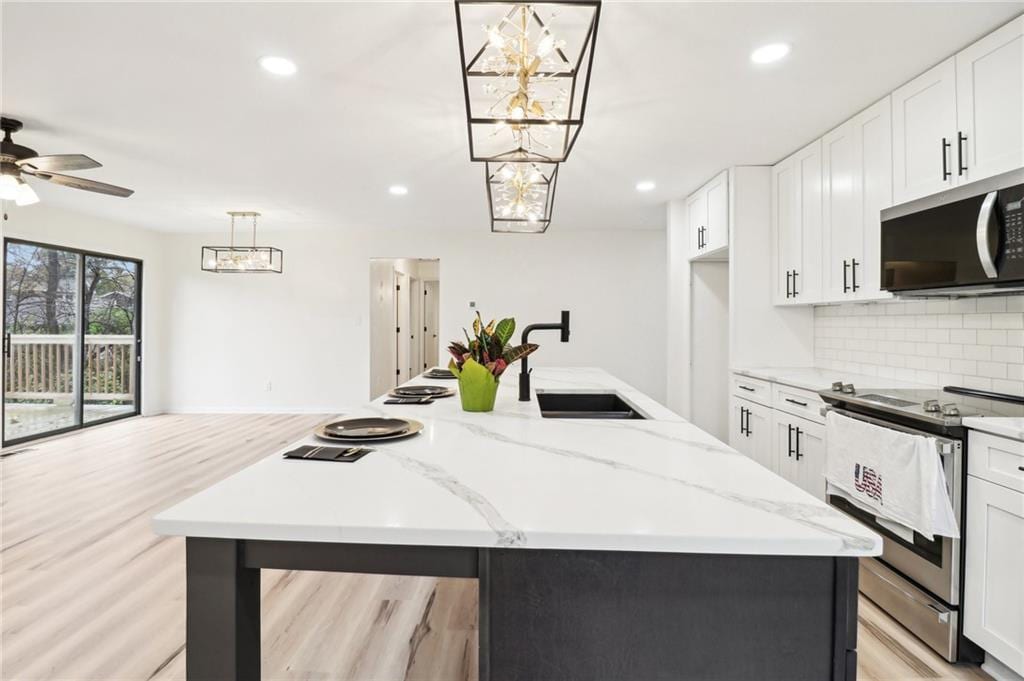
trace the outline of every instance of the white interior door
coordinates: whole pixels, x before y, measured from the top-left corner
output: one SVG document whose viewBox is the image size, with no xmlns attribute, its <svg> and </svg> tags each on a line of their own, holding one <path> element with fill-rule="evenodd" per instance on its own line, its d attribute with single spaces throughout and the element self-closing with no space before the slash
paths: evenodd
<svg viewBox="0 0 1024 681">
<path fill-rule="evenodd" d="M 974 181 L 1024 166 L 1024 15 L 971 45 L 956 56 L 957 126 L 964 139 L 957 138 L 956 168 L 958 183 Z"/>
<path fill-rule="evenodd" d="M 893 199 L 898 204 L 937 192 L 952 186 L 956 175 L 954 147 L 956 143 L 956 79 L 955 58 L 951 57 L 898 89 L 892 93 L 893 137 Z"/>
<path fill-rule="evenodd" d="M 439 295 L 440 281 L 424 281 L 423 286 L 423 318 L 424 322 L 423 343 L 424 367 L 428 368 L 440 364 L 439 349 Z"/>
<path fill-rule="evenodd" d="M 395 385 L 405 382 L 411 378 L 410 365 L 410 345 L 408 331 L 410 323 L 409 284 L 409 278 L 406 274 L 395 270 L 395 300 L 396 326 Z"/>
<path fill-rule="evenodd" d="M 425 368 L 423 362 L 423 307 L 421 303 L 423 296 L 423 288 L 422 281 L 417 278 L 410 277 L 410 319 L 408 335 L 410 347 L 410 376 L 419 375 Z"/>
</svg>

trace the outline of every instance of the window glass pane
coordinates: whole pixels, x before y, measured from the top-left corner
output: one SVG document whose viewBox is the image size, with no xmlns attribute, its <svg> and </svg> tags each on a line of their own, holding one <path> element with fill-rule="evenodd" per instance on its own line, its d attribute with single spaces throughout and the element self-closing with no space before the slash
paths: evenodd
<svg viewBox="0 0 1024 681">
<path fill-rule="evenodd" d="M 85 389 L 84 418 L 85 423 L 136 412 L 136 374 L 138 367 L 136 356 L 138 269 L 136 262 L 86 255 L 84 267 L 85 284 L 83 309 L 85 317 L 84 385 Z"/>
<path fill-rule="evenodd" d="M 76 341 L 79 317 L 78 255 L 74 253 L 35 245 L 8 242 L 5 254 L 5 291 L 4 310 L 6 358 L 4 364 L 4 417 L 3 432 L 5 441 L 37 435 L 78 425 L 78 383 L 79 349 Z"/>
</svg>

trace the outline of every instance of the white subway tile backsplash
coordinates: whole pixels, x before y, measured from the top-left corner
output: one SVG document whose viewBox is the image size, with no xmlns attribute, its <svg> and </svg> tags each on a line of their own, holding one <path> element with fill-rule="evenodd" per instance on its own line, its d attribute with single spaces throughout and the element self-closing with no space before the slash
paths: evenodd
<svg viewBox="0 0 1024 681">
<path fill-rule="evenodd" d="M 1024 395 L 1024 296 L 1012 296 L 835 305 L 815 308 L 815 364 L 828 368 L 938 385 L 959 385 Z"/>
</svg>

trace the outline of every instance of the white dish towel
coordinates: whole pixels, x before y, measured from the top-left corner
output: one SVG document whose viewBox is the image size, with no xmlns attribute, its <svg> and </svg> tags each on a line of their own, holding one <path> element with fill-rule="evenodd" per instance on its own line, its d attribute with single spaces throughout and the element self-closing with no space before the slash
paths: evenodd
<svg viewBox="0 0 1024 681">
<path fill-rule="evenodd" d="M 956 519 L 946 488 L 946 482 L 936 439 L 887 428 L 844 416 L 831 411 L 826 416 L 827 440 L 825 475 L 830 493 L 838 494 L 864 510 L 884 519 L 914 530 L 930 539 L 936 536 L 960 537 Z"/>
</svg>

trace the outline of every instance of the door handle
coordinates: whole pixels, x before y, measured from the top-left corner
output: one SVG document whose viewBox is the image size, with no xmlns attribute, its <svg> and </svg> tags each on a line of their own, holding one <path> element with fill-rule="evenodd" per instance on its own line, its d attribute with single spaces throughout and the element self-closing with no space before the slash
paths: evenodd
<svg viewBox="0 0 1024 681">
<path fill-rule="evenodd" d="M 967 171 L 967 167 L 964 164 L 963 160 L 964 156 L 963 149 L 963 145 L 967 140 L 967 136 L 960 131 L 957 132 L 958 141 L 958 149 L 957 153 L 958 161 L 958 175 L 961 176 Z"/>
<path fill-rule="evenodd" d="M 843 262 L 843 293 L 849 292 L 848 277 L 848 273 L 849 265 L 845 259 Z"/>
<path fill-rule="evenodd" d="M 857 267 L 860 263 L 857 262 L 856 259 L 851 259 L 852 283 L 852 291 L 855 292 L 859 289 L 859 285 L 857 283 Z"/>
<path fill-rule="evenodd" d="M 995 217 L 995 210 L 998 193 L 993 191 L 988 193 L 983 201 L 978 217 L 976 228 L 976 243 L 979 259 L 986 276 L 991 279 L 996 278 L 998 274 L 990 244 L 989 233 Z"/>
<path fill-rule="evenodd" d="M 794 428 L 791 424 L 787 424 L 788 432 L 788 451 L 787 456 L 792 458 L 793 452 L 793 434 Z"/>
<path fill-rule="evenodd" d="M 803 431 L 798 427 L 795 430 L 795 457 L 798 462 L 802 456 L 800 450 L 800 437 Z"/>
<path fill-rule="evenodd" d="M 944 136 L 941 141 L 942 145 L 942 180 L 944 181 L 952 176 L 952 172 L 948 170 L 947 161 L 947 151 L 950 147 L 950 143 Z"/>
</svg>

